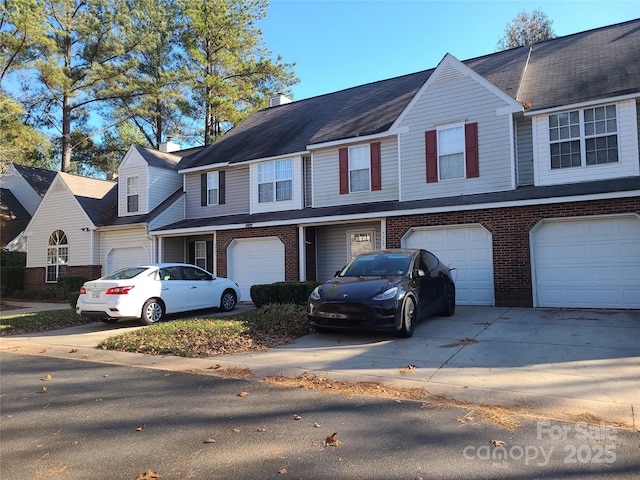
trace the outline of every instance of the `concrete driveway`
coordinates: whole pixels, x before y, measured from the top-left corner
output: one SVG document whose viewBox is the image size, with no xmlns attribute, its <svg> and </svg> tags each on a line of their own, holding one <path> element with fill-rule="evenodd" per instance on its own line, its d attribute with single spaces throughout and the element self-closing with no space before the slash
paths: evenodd
<svg viewBox="0 0 640 480">
<path fill-rule="evenodd" d="M 303 373 L 342 380 L 377 382 L 399 386 L 423 388 L 435 398 L 445 398 L 456 401 L 518 408 L 536 415 L 565 420 L 604 422 L 640 429 L 640 311 L 602 310 L 537 309 L 459 306 L 452 318 L 433 317 L 419 324 L 412 339 L 399 339 L 386 335 L 355 333 L 311 334 L 289 345 L 263 352 L 194 359 L 154 356 L 97 350 L 96 346 L 102 339 L 139 327 L 136 322 L 124 322 L 111 325 L 96 323 L 34 335 L 1 337 L 0 344 L 3 351 L 79 358 L 96 361 L 170 370 L 193 370 L 216 373 L 209 368 L 215 364 L 225 368 L 247 368 L 258 378 L 274 375 L 297 376 Z M 253 308 L 244 304 L 243 309 Z"/>
</svg>

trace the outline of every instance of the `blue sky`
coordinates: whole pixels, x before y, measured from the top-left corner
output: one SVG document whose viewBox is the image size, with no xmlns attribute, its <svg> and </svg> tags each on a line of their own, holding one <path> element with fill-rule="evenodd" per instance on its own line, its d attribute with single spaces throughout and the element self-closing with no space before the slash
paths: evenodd
<svg viewBox="0 0 640 480">
<path fill-rule="evenodd" d="M 375 81 L 433 68 L 447 52 L 462 60 L 493 53 L 509 22 L 521 11 L 542 10 L 551 21 L 556 35 L 561 36 L 630 20 L 640 17 L 640 0 L 606 1 L 528 1 L 506 0 L 499 1 L 363 0 L 270 0 L 266 18 L 260 24 L 266 46 L 274 55 L 281 54 L 285 62 L 296 62 L 295 72 L 301 83 L 292 88 L 296 101 Z"/>
</svg>

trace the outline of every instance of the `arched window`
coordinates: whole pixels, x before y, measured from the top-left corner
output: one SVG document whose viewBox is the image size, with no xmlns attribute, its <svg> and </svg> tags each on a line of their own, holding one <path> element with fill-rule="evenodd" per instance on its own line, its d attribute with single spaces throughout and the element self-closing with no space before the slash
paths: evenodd
<svg viewBox="0 0 640 480">
<path fill-rule="evenodd" d="M 49 239 L 47 251 L 47 260 L 46 281 L 56 283 L 59 277 L 64 276 L 66 272 L 66 266 L 68 262 L 68 243 L 66 234 L 61 230 L 56 230 L 51 235 Z"/>
</svg>

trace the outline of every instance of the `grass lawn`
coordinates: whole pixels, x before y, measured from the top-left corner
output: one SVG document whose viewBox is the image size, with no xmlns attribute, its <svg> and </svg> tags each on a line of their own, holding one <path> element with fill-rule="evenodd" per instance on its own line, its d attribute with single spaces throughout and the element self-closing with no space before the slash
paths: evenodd
<svg viewBox="0 0 640 480">
<path fill-rule="evenodd" d="M 258 309 L 233 316 L 195 318 L 184 320 L 174 320 L 163 322 L 107 339 L 100 344 L 100 348 L 131 352 L 192 357 L 205 357 L 223 354 L 262 350 L 293 342 L 297 338 L 310 332 L 306 319 L 306 312 L 304 306 L 288 305 L 267 305 Z M 23 314 L 3 315 L 0 319 L 0 335 L 8 335 L 40 332 L 93 322 L 78 316 L 72 308 L 61 310 Z"/>
<path fill-rule="evenodd" d="M 0 336 L 5 335 L 12 335 L 41 332 L 90 323 L 93 321 L 82 318 L 70 306 L 68 309 L 29 313 L 11 313 L 11 310 L 3 311 L 0 320 Z"/>
</svg>

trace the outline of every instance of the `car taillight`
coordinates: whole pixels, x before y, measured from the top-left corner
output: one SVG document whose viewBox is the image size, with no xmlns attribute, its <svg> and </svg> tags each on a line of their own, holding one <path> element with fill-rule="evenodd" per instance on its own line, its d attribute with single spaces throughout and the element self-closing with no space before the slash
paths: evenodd
<svg viewBox="0 0 640 480">
<path fill-rule="evenodd" d="M 82 295 L 87 293 L 86 290 L 86 289 L 83 285 L 80 289 L 80 294 Z"/>
<path fill-rule="evenodd" d="M 128 292 L 135 286 L 120 286 L 118 287 L 112 287 L 106 290 L 105 294 L 109 295 L 122 294 L 128 294 Z"/>
</svg>

